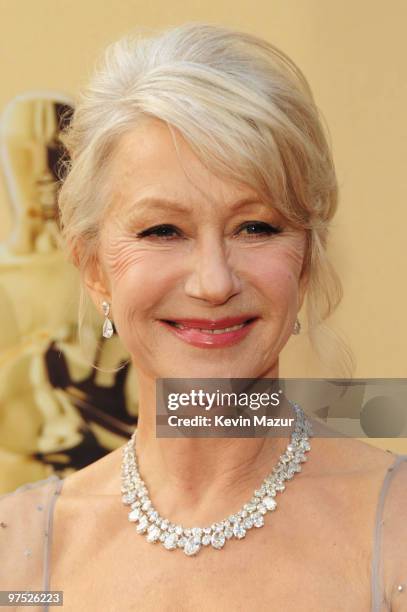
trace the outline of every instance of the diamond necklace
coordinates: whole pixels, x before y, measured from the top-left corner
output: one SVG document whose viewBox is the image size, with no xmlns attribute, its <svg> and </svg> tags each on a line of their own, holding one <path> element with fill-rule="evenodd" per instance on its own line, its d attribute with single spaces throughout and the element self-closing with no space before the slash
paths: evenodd
<svg viewBox="0 0 407 612">
<path fill-rule="evenodd" d="M 161 517 L 153 506 L 148 494 L 147 488 L 139 473 L 136 455 L 136 429 L 122 451 L 123 456 L 121 470 L 122 485 L 121 489 L 123 504 L 132 506 L 128 516 L 128 521 L 136 523 L 136 533 L 143 534 L 150 543 L 162 543 L 167 550 L 182 549 L 187 556 L 196 555 L 203 547 L 211 545 L 214 549 L 221 549 L 230 538 L 242 540 L 250 529 L 263 527 L 266 513 L 275 511 L 277 504 L 275 498 L 277 493 L 285 490 L 284 481 L 292 478 L 296 472 L 301 472 L 301 464 L 307 460 L 306 453 L 311 449 L 309 438 L 312 434 L 311 425 L 300 406 L 288 400 L 295 412 L 296 416 L 293 431 L 285 452 L 281 455 L 277 464 L 269 475 L 267 475 L 259 489 L 255 490 L 252 498 L 236 513 L 221 521 L 205 527 L 186 528 Z"/>
</svg>

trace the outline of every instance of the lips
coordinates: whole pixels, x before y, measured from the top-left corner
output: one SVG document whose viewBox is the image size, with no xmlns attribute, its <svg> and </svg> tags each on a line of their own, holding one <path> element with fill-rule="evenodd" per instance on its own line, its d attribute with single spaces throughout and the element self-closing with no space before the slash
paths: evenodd
<svg viewBox="0 0 407 612">
<path fill-rule="evenodd" d="M 232 317 L 228 317 L 216 320 L 202 319 L 179 319 L 163 320 L 170 324 L 176 324 L 185 328 L 208 330 L 219 330 L 228 328 L 248 322 L 258 317 L 255 315 L 248 314 Z"/>
<path fill-rule="evenodd" d="M 238 343 L 244 339 L 253 327 L 258 318 L 257 316 L 245 315 L 235 317 L 230 317 L 216 320 L 198 319 L 188 319 L 160 320 L 160 323 L 180 339 L 187 343 L 200 348 L 217 348 L 226 347 Z"/>
</svg>

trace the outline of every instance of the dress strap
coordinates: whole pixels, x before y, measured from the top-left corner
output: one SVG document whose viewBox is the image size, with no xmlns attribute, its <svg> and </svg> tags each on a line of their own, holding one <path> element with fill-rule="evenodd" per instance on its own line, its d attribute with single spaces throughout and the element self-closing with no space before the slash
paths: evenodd
<svg viewBox="0 0 407 612">
<path fill-rule="evenodd" d="M 407 455 L 401 454 L 394 454 L 394 461 L 386 471 L 382 484 L 378 500 L 374 530 L 371 572 L 371 599 L 372 603 L 371 612 L 391 612 L 391 599 L 393 595 L 394 587 L 391 594 L 387 592 L 389 584 L 393 582 L 391 568 L 394 560 L 393 537 L 398 523 L 405 521 L 406 517 L 401 515 L 401 498 L 407 497 Z M 404 586 L 405 592 L 407 598 L 407 584 Z M 404 542 L 405 550 L 407 550 L 407 542 Z M 396 589 L 400 585 L 394 585 Z M 398 594 L 403 591 L 398 590 Z M 407 582 L 407 573 L 405 577 Z"/>
</svg>

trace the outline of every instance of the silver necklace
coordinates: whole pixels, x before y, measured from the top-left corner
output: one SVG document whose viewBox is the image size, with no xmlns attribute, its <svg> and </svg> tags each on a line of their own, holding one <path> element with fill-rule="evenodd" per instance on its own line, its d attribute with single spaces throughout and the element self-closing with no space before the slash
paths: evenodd
<svg viewBox="0 0 407 612">
<path fill-rule="evenodd" d="M 208 526 L 187 528 L 161 517 L 150 500 L 147 488 L 139 473 L 136 454 L 136 429 L 122 451 L 123 456 L 121 470 L 122 485 L 121 489 L 123 504 L 132 506 L 128 516 L 128 521 L 136 523 L 136 532 L 145 536 L 149 543 L 161 543 L 168 550 L 182 549 L 187 556 L 196 555 L 202 548 L 210 545 L 217 550 L 223 548 L 227 540 L 233 538 L 242 540 L 250 529 L 263 527 L 265 523 L 265 515 L 277 508 L 276 494 L 285 490 L 284 481 L 291 479 L 296 473 L 301 471 L 301 464 L 307 460 L 306 454 L 311 448 L 308 437 L 312 435 L 311 426 L 300 406 L 289 400 L 295 412 L 295 420 L 289 443 L 270 474 L 266 476 L 259 489 L 255 490 L 252 498 L 236 513 L 231 515 L 226 519 Z"/>
</svg>

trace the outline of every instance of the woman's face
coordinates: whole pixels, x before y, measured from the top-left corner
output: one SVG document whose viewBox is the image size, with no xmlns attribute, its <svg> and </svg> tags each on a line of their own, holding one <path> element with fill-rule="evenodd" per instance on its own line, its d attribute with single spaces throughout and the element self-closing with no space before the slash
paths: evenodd
<svg viewBox="0 0 407 612">
<path fill-rule="evenodd" d="M 113 203 L 102 225 L 99 255 L 102 285 L 106 289 L 115 326 L 138 371 L 153 378 L 207 378 L 276 376 L 279 353 L 290 337 L 305 289 L 305 279 L 300 279 L 305 249 L 305 232 L 289 228 L 270 202 L 264 205 L 250 188 L 218 178 L 205 168 L 177 132 L 181 165 L 168 126 L 157 120 L 149 120 L 120 139 L 111 167 Z M 219 320 L 240 317 L 241 328 L 220 333 L 198 331 L 214 325 L 222 328 L 233 326 L 234 322 Z M 92 295 L 99 308 L 104 296 L 92 290 Z M 183 330 L 166 321 L 185 321 Z"/>
</svg>

